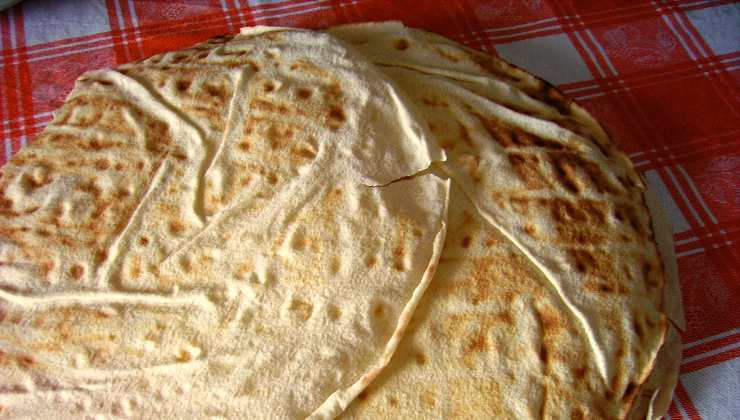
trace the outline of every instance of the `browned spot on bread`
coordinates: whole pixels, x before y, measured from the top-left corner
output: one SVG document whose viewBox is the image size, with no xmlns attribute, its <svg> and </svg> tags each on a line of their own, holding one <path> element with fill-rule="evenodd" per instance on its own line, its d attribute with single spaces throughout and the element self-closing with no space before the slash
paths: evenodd
<svg viewBox="0 0 740 420">
<path fill-rule="evenodd" d="M 94 259 L 95 263 L 99 265 L 100 264 L 101 264 L 106 260 L 108 255 L 106 250 L 104 249 L 99 249 L 95 252 Z"/>
<path fill-rule="evenodd" d="M 342 108 L 338 106 L 331 106 L 329 110 L 327 119 L 327 123 L 330 128 L 334 130 L 338 129 L 345 121 L 346 117 Z"/>
<path fill-rule="evenodd" d="M 293 153 L 297 156 L 301 158 L 308 159 L 314 159 L 316 158 L 316 154 L 315 152 L 304 147 L 299 147 L 294 149 L 293 148 Z"/>
<path fill-rule="evenodd" d="M 304 100 L 308 99 L 312 96 L 312 92 L 310 89 L 304 88 L 298 88 L 296 92 L 298 98 Z"/>
<path fill-rule="evenodd" d="M 598 270 L 598 265 L 595 257 L 588 250 L 576 249 L 571 249 L 569 252 L 574 262 L 576 270 L 582 273 L 593 273 Z"/>
<path fill-rule="evenodd" d="M 401 51 L 405 50 L 409 48 L 409 44 L 407 40 L 403 39 L 396 39 L 393 43 L 394 48 Z"/>
<path fill-rule="evenodd" d="M 74 279 L 79 280 L 81 279 L 84 273 L 84 267 L 78 264 L 74 264 L 70 269 L 70 274 Z"/>
<path fill-rule="evenodd" d="M 401 241 L 393 250 L 393 266 L 396 271 L 405 271 L 405 262 L 404 262 L 406 251 L 403 243 Z"/>
<path fill-rule="evenodd" d="M 568 152 L 562 152 L 560 153 L 552 152 L 547 155 L 555 171 L 557 178 L 565 188 L 575 193 L 578 193 L 581 185 L 589 185 L 600 193 L 618 194 L 619 192 L 608 178 L 605 173 L 596 163 L 592 162 L 577 154 Z"/>
<path fill-rule="evenodd" d="M 529 190 L 536 190 L 544 188 L 548 186 L 548 183 L 539 166 L 539 159 L 537 155 L 531 154 L 511 153 L 507 155 L 509 162 L 513 167 L 517 175 L 526 185 Z"/>
<path fill-rule="evenodd" d="M 470 273 L 471 279 L 473 283 L 473 288 L 471 291 L 473 294 L 470 300 L 472 304 L 477 305 L 490 299 L 491 284 L 492 278 L 490 271 L 490 267 L 494 264 L 495 260 L 492 258 L 479 258 L 475 260 L 474 259 L 473 268 Z"/>
<path fill-rule="evenodd" d="M 271 172 L 267 175 L 267 179 L 268 183 L 272 185 L 276 185 L 278 181 L 278 178 L 276 174 Z"/>
<path fill-rule="evenodd" d="M 357 399 L 361 402 L 363 402 L 367 400 L 368 396 L 368 389 L 366 389 L 364 390 L 358 394 Z"/>
<path fill-rule="evenodd" d="M 579 200 L 573 201 L 560 198 L 549 200 L 543 199 L 538 202 L 540 206 L 550 209 L 552 217 L 555 222 L 564 224 L 576 222 L 598 225 L 602 225 L 606 223 L 606 210 L 604 204 L 593 200 Z"/>
<path fill-rule="evenodd" d="M 334 256 L 336 257 L 332 257 L 331 263 L 330 266 L 330 270 L 332 274 L 337 274 L 339 271 L 341 267 L 341 263 L 338 257 Z"/>
<path fill-rule="evenodd" d="M 393 407 L 397 407 L 399 405 L 399 401 L 396 397 L 392 396 L 389 395 L 388 398 L 389 405 Z"/>
<path fill-rule="evenodd" d="M 543 367 L 543 371 L 544 371 L 546 375 L 549 370 L 550 360 L 549 351 L 547 345 L 547 341 L 544 339 L 540 341 L 539 357 Z"/>
<path fill-rule="evenodd" d="M 141 236 L 138 241 L 139 245 L 143 246 L 147 246 L 149 243 L 149 239 L 145 236 Z"/>
<path fill-rule="evenodd" d="M 529 224 L 525 224 L 522 229 L 524 232 L 526 234 L 530 236 L 534 236 L 536 232 L 536 229 L 534 225 Z"/>
<path fill-rule="evenodd" d="M 336 306 L 332 304 L 331 304 L 327 306 L 327 315 L 330 320 L 335 321 L 339 320 L 341 316 L 341 310 Z"/>
<path fill-rule="evenodd" d="M 474 144 L 467 128 L 464 124 L 460 123 L 459 124 L 459 135 L 461 140 L 469 147 L 473 149 L 475 149 L 475 145 Z"/>
<path fill-rule="evenodd" d="M 365 259 L 365 263 L 367 267 L 372 267 L 376 265 L 377 260 L 375 256 L 371 255 L 372 256 L 367 256 Z"/>
<path fill-rule="evenodd" d="M 426 364 L 427 359 L 426 355 L 422 352 L 417 352 L 414 356 L 414 358 L 417 364 L 422 365 Z"/>
<path fill-rule="evenodd" d="M 239 149 L 244 152 L 248 152 L 251 146 L 250 142 L 246 141 L 243 141 L 238 144 Z"/>
<path fill-rule="evenodd" d="M 27 368 L 27 369 L 31 367 L 35 364 L 35 360 L 31 357 L 27 355 L 23 355 L 19 357 L 18 357 L 17 361 L 22 367 Z"/>
<path fill-rule="evenodd" d="M 652 289 L 658 287 L 660 284 L 660 280 L 655 278 L 654 274 L 657 274 L 657 271 L 651 262 L 646 260 L 642 265 L 642 269 L 643 279 L 648 289 Z"/>
<path fill-rule="evenodd" d="M 377 318 L 381 318 L 385 316 L 385 306 L 382 304 L 378 304 L 373 308 L 372 313 L 373 317 Z"/>
<path fill-rule="evenodd" d="M 169 229 L 170 233 L 177 235 L 183 233 L 185 229 L 185 225 L 181 221 L 177 220 L 171 220 L 169 223 Z"/>
<path fill-rule="evenodd" d="M 467 235 L 463 237 L 461 241 L 461 246 L 464 248 L 469 248 L 469 247 L 471 243 L 471 237 L 468 235 Z"/>
<path fill-rule="evenodd" d="M 474 52 L 470 56 L 471 60 L 479 66 L 483 71 L 499 78 L 514 82 L 519 82 L 519 78 L 512 74 L 511 70 L 507 72 L 507 65 L 500 60 L 482 53 Z"/>
<path fill-rule="evenodd" d="M 541 88 L 532 96 L 553 107 L 562 115 L 569 115 L 571 112 L 572 101 L 566 97 L 562 92 L 553 85 L 541 79 Z"/>
<path fill-rule="evenodd" d="M 294 298 L 291 302 L 288 310 L 295 316 L 303 321 L 307 321 L 311 317 L 313 310 L 313 305 L 309 303 L 296 298 Z"/>
<path fill-rule="evenodd" d="M 190 87 L 193 81 L 185 79 L 180 79 L 175 84 L 176 88 L 179 92 L 183 92 L 187 91 Z"/>
<path fill-rule="evenodd" d="M 443 107 L 445 108 L 449 106 L 449 105 L 446 101 L 430 96 L 426 96 L 421 99 L 422 103 L 429 106 L 436 107 Z"/>
<path fill-rule="evenodd" d="M 632 323 L 633 321 L 633 328 L 640 342 L 644 341 L 645 335 L 645 331 L 643 326 L 639 319 L 637 318 L 637 314 L 635 314 Z"/>
<path fill-rule="evenodd" d="M 263 84 L 263 88 L 265 92 L 272 92 L 275 90 L 275 86 L 273 82 L 269 81 L 268 81 Z"/>
<path fill-rule="evenodd" d="M 478 352 L 483 352 L 487 351 L 488 347 L 486 336 L 482 332 L 478 332 L 469 337 L 468 341 L 464 349 L 464 354 L 468 354 Z"/>
<path fill-rule="evenodd" d="M 496 317 L 497 320 L 509 325 L 514 325 L 514 319 L 511 312 L 507 310 L 497 314 Z M 511 303 L 510 302 L 507 297 L 505 300 L 507 300 L 507 303 Z M 513 301 L 513 296 L 511 298 Z"/>
<path fill-rule="evenodd" d="M 465 155 L 460 156 L 458 160 L 459 164 L 464 168 L 467 174 L 474 183 L 479 183 L 483 179 L 482 176 L 480 165 L 481 160 L 480 156 L 467 154 L 463 154 Z"/>
<path fill-rule="evenodd" d="M 634 383 L 635 382 L 630 382 L 627 386 L 622 397 L 622 401 L 629 402 L 627 401 L 632 401 L 634 397 L 635 397 L 639 387 L 640 386 Z"/>
<path fill-rule="evenodd" d="M 503 148 L 518 147 L 537 147 L 550 150 L 561 151 L 567 149 L 566 145 L 560 143 L 556 141 L 545 139 L 529 133 L 519 128 L 498 120 L 492 117 L 487 118 L 479 114 L 475 114 L 491 137 L 495 141 Z"/>
<path fill-rule="evenodd" d="M 621 222 L 627 222 L 636 234 L 637 233 L 641 237 L 647 236 L 647 228 L 640 220 L 634 207 L 628 204 L 619 203 L 614 206 L 613 213 L 616 219 Z"/>
<path fill-rule="evenodd" d="M 581 366 L 576 367 L 572 367 L 574 377 L 578 380 L 582 380 L 585 378 L 587 371 L 586 367 L 581 365 Z"/>
<path fill-rule="evenodd" d="M 98 159 L 95 163 L 95 165 L 96 169 L 100 170 L 104 170 L 109 169 L 110 165 L 110 163 L 108 160 L 104 159 Z"/>
<path fill-rule="evenodd" d="M 574 420 L 585 420 L 586 418 L 586 414 L 582 406 L 579 406 L 571 408 L 571 418 Z"/>
</svg>

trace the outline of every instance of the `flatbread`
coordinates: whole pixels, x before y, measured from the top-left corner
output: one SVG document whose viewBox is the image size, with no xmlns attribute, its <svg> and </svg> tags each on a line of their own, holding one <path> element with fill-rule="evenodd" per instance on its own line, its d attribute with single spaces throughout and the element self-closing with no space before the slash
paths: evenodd
<svg viewBox="0 0 740 420">
<path fill-rule="evenodd" d="M 117 68 L 84 74 L 45 132 L 0 170 L 0 363 L 8 374 L 0 379 L 0 408 L 5 417 L 68 418 L 101 415 L 186 418 L 318 418 L 628 418 L 655 417 L 666 405 L 678 365 L 675 325 L 683 325 L 682 313 L 669 254 L 655 245 L 665 230 L 652 222 L 643 181 L 594 118 L 551 85 L 505 62 L 435 35 L 391 23 L 334 27 L 325 33 L 261 26 Z"/>
<path fill-rule="evenodd" d="M 430 173 L 417 174 L 443 155 L 396 87 L 357 54 L 329 35 L 308 31 L 286 30 L 218 38 L 187 50 L 170 52 L 115 69 L 85 73 L 41 136 L 13 157 L 0 173 L 0 409 L 6 418 L 66 418 L 124 416 L 159 418 L 300 418 L 313 414 L 331 416 L 349 403 L 388 361 L 417 302 L 433 274 L 444 237 L 449 181 Z"/>
<path fill-rule="evenodd" d="M 354 46 L 408 93 L 449 158 L 442 166 L 462 193 L 452 195 L 450 213 L 450 234 L 428 298 L 430 320 L 420 321 L 398 353 L 398 364 L 388 368 L 379 379 L 376 396 L 357 400 L 346 414 L 359 418 L 418 417 L 486 418 L 490 416 L 509 418 L 626 418 L 652 368 L 665 337 L 667 322 L 662 302 L 665 277 L 644 198 L 644 184 L 625 155 L 617 150 L 599 124 L 585 111 L 552 86 L 496 58 L 470 50 L 447 39 L 391 23 L 342 26 L 330 32 Z M 455 221 L 455 214 L 467 215 L 468 222 Z M 458 238 L 459 228 L 467 232 Z"/>
</svg>

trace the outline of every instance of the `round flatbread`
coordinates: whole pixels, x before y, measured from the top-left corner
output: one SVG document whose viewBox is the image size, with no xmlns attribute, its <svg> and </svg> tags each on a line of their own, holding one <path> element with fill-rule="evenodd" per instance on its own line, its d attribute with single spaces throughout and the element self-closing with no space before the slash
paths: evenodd
<svg viewBox="0 0 740 420">
<path fill-rule="evenodd" d="M 448 236 L 438 272 L 393 363 L 348 410 L 347 417 L 368 418 L 407 417 L 436 418 L 625 418 L 653 367 L 668 328 L 662 300 L 665 276 L 644 196 L 644 184 L 625 155 L 617 150 L 599 124 L 584 110 L 551 85 L 499 59 L 470 49 L 444 38 L 393 23 L 342 26 L 329 31 L 358 49 L 407 93 L 447 154 L 447 161 L 439 165 L 453 180 Z"/>
<path fill-rule="evenodd" d="M 259 27 L 113 69 L 85 73 L 45 131 L 0 171 L 0 363 L 7 374 L 0 378 L 0 413 L 11 418 L 75 418 L 98 415 L 186 418 L 619 418 L 652 416 L 664 408 L 676 370 L 675 329 L 663 347 L 669 322 L 682 323 L 675 282 L 666 284 L 667 253 L 659 251 L 642 180 L 594 118 L 553 86 L 501 60 L 435 35 L 391 23 L 341 26 L 323 32 Z"/>
</svg>

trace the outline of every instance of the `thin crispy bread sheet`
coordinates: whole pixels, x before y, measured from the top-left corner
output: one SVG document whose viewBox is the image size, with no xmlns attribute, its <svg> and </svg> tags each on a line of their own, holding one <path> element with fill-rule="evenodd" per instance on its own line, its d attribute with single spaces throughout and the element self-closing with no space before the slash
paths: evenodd
<svg viewBox="0 0 740 420">
<path fill-rule="evenodd" d="M 348 410 L 348 416 L 381 418 L 398 412 L 429 418 L 439 415 L 470 418 L 495 416 L 517 418 L 626 418 L 652 369 L 666 335 L 667 321 L 662 302 L 665 276 L 644 196 L 645 187 L 629 159 L 617 149 L 594 118 L 551 85 L 499 59 L 472 50 L 444 38 L 395 23 L 346 25 L 330 30 L 373 62 L 408 95 L 449 159 L 440 166 L 467 200 L 451 199 L 449 239 L 442 254 L 439 272 L 428 293 L 430 318 L 409 335 L 409 348 L 399 349 L 400 361 L 379 384 L 374 398 L 371 389 Z M 456 244 L 457 229 L 469 230 Z M 455 223 L 456 212 L 463 219 L 470 223 Z M 459 245 L 466 249 L 460 257 L 455 254 Z M 519 288 L 505 287 L 514 280 Z"/>
<path fill-rule="evenodd" d="M 47 129 L 0 170 L 0 406 L 4 418 L 74 418 L 112 415 L 157 418 L 296 418 L 335 415 L 374 377 L 390 357 L 420 296 L 433 274 L 444 238 L 449 181 L 431 173 L 416 174 L 444 156 L 401 91 L 361 56 L 327 34 L 300 30 L 257 31 L 151 57 L 141 62 L 84 74 Z"/>
</svg>

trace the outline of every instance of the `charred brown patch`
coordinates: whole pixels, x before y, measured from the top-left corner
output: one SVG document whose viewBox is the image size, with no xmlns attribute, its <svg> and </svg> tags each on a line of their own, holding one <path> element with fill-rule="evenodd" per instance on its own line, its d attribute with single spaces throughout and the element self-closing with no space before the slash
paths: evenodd
<svg viewBox="0 0 740 420">
<path fill-rule="evenodd" d="M 330 320 L 335 321 L 339 320 L 341 317 L 341 311 L 337 306 L 333 305 L 329 305 L 327 308 L 327 315 Z"/>
<path fill-rule="evenodd" d="M 402 243 L 393 248 L 393 268 L 397 271 L 403 271 L 406 269 L 404 259 L 405 259 L 406 251 L 404 246 Z"/>
<path fill-rule="evenodd" d="M 514 169 L 517 175 L 526 185 L 528 189 L 535 190 L 544 188 L 548 185 L 546 177 L 542 173 L 540 168 L 538 155 L 530 154 L 511 153 L 506 156 Z"/>
<path fill-rule="evenodd" d="M 393 42 L 393 45 L 395 49 L 403 51 L 408 49 L 409 48 L 409 44 L 407 40 L 403 39 L 398 39 Z"/>
<path fill-rule="evenodd" d="M 468 235 L 467 235 L 463 237 L 461 241 L 461 246 L 464 248 L 469 248 L 471 243 L 472 238 Z"/>
<path fill-rule="evenodd" d="M 578 200 L 574 201 L 558 198 L 550 200 L 540 200 L 540 206 L 547 208 L 549 207 L 553 220 L 558 223 L 569 223 L 576 222 L 600 225 L 604 224 L 606 220 L 606 211 L 603 204 L 592 200 Z"/>
<path fill-rule="evenodd" d="M 169 232 L 175 235 L 179 235 L 182 234 L 185 230 L 185 226 L 182 221 L 177 220 L 173 220 L 169 222 Z"/>
<path fill-rule="evenodd" d="M 459 137 L 466 145 L 472 149 L 476 149 L 474 144 L 467 128 L 464 124 L 460 123 L 459 124 Z"/>
<path fill-rule="evenodd" d="M 548 157 L 554 169 L 558 179 L 564 187 L 574 193 L 578 193 L 580 189 L 579 185 L 588 183 L 597 191 L 601 193 L 618 194 L 619 192 L 608 178 L 605 173 L 596 163 L 589 161 L 581 156 L 574 153 L 564 152 L 562 153 L 549 153 Z"/>
<path fill-rule="evenodd" d="M 562 115 L 567 115 L 571 114 L 571 109 L 572 101 L 566 97 L 562 92 L 553 85 L 543 80 L 540 80 L 540 87 L 537 91 L 531 92 L 531 96 L 553 107 Z"/>
<path fill-rule="evenodd" d="M 106 250 L 104 249 L 100 249 L 95 252 L 94 256 L 94 260 L 97 265 L 101 264 L 107 259 L 108 255 Z"/>
<path fill-rule="evenodd" d="M 469 354 L 473 353 L 484 352 L 488 350 L 488 345 L 486 337 L 481 331 L 469 337 L 468 341 L 464 349 L 464 354 Z"/>
<path fill-rule="evenodd" d="M 328 113 L 327 119 L 327 123 L 330 128 L 334 130 L 338 129 L 341 125 L 345 122 L 346 118 L 344 111 L 341 107 L 337 106 L 331 106 Z"/>
<path fill-rule="evenodd" d="M 106 170 L 110 168 L 110 163 L 108 160 L 104 159 L 99 159 L 95 161 L 95 165 L 96 169 L 101 170 Z"/>
<path fill-rule="evenodd" d="M 84 274 L 84 267 L 78 264 L 74 264 L 70 269 L 70 276 L 76 280 L 80 280 Z"/>
<path fill-rule="evenodd" d="M 303 321 L 307 321 L 311 316 L 313 312 L 313 305 L 307 302 L 303 301 L 299 299 L 293 299 L 290 304 L 288 310 L 295 316 Z"/>
<path fill-rule="evenodd" d="M 185 92 L 186 91 L 190 88 L 192 81 L 190 80 L 184 79 L 180 79 L 175 84 L 177 91 L 181 92 Z"/>
<path fill-rule="evenodd" d="M 507 71 L 507 65 L 501 61 L 489 56 L 476 52 L 474 52 L 470 57 L 472 61 L 478 65 L 483 71 L 501 79 L 519 83 L 520 79 L 511 73 L 511 71 Z"/>
<path fill-rule="evenodd" d="M 385 306 L 382 304 L 378 304 L 373 308 L 372 312 L 372 316 L 375 318 L 383 318 L 385 315 Z"/>
<path fill-rule="evenodd" d="M 35 360 L 30 356 L 26 355 L 22 355 L 17 358 L 18 364 L 27 369 L 31 367 L 35 364 Z"/>
<path fill-rule="evenodd" d="M 375 256 L 369 256 L 365 258 L 365 265 L 370 268 L 375 266 L 377 260 Z"/>
<path fill-rule="evenodd" d="M 312 96 L 312 92 L 310 89 L 304 88 L 298 88 L 296 92 L 297 97 L 302 100 L 306 100 L 310 98 Z"/>
<path fill-rule="evenodd" d="M 504 148 L 517 147 L 536 147 L 556 151 L 561 151 L 567 149 L 566 145 L 560 143 L 555 141 L 542 138 L 527 132 L 521 129 L 502 122 L 494 118 L 487 118 L 477 113 L 476 116 L 494 141 Z"/>
<path fill-rule="evenodd" d="M 622 401 L 629 402 L 627 401 L 632 401 L 636 394 L 639 387 L 634 382 L 630 382 L 626 387 L 626 388 L 622 397 Z"/>
<path fill-rule="evenodd" d="M 644 340 L 645 336 L 645 332 L 644 327 L 637 317 L 635 317 L 632 322 L 633 324 L 633 328 L 640 342 Z"/>
<path fill-rule="evenodd" d="M 578 272 L 585 273 L 592 273 L 598 270 L 598 263 L 596 259 L 592 253 L 588 250 L 576 249 L 571 249 L 569 252 L 572 259 L 573 259 L 575 268 Z"/>
</svg>

